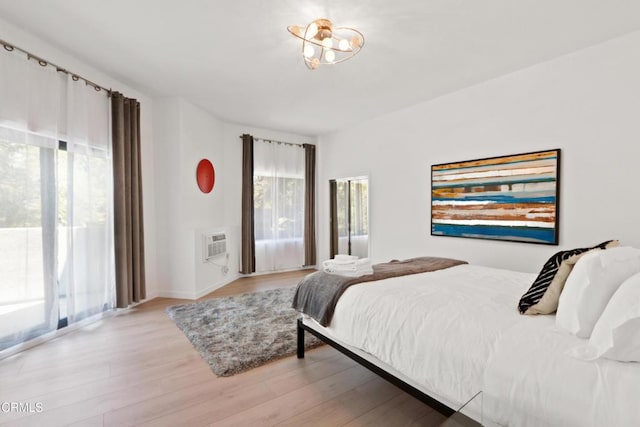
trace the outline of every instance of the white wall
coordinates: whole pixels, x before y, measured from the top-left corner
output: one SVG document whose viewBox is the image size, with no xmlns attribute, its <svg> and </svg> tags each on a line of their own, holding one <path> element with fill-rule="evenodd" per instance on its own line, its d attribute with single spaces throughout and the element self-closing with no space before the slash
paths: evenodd
<svg viewBox="0 0 640 427">
<path fill-rule="evenodd" d="M 222 229 L 224 221 L 224 186 L 220 182 L 224 167 L 221 122 L 199 108 L 180 98 L 156 99 L 154 114 L 154 132 L 156 136 L 157 196 L 158 227 L 156 231 L 158 242 L 159 295 L 180 298 L 196 298 L 223 284 L 225 279 L 220 267 L 202 262 L 201 245 L 201 234 L 206 231 Z M 200 191 L 196 182 L 196 167 L 202 158 L 210 160 L 214 166 L 216 178 L 213 190 L 206 194 Z"/>
<path fill-rule="evenodd" d="M 185 268 L 180 268 L 178 263 L 173 262 L 174 254 L 188 249 L 183 242 L 179 242 L 179 235 L 176 230 L 177 219 L 180 215 L 180 206 L 177 199 L 179 194 L 180 182 L 176 178 L 180 176 L 180 164 L 179 160 L 180 152 L 180 104 L 178 99 L 155 99 L 153 115 L 154 115 L 153 130 L 158 148 L 155 152 L 156 178 L 156 184 L 157 192 L 156 196 L 157 226 L 155 231 L 157 243 L 156 249 L 158 260 L 158 288 L 160 296 L 171 296 L 173 291 L 172 284 L 180 275 L 191 274 L 191 270 L 185 272 Z M 193 283 L 194 278 L 190 277 Z"/>
<path fill-rule="evenodd" d="M 239 246 L 241 213 L 241 172 L 242 146 L 239 136 L 245 132 L 255 136 L 297 143 L 315 142 L 315 138 L 224 122 L 200 108 L 181 98 L 156 99 L 154 111 L 154 129 L 156 147 L 157 185 L 156 207 L 158 214 L 157 238 L 158 242 L 158 275 L 160 296 L 192 299 L 200 297 L 239 277 Z M 228 259 L 217 259 L 212 263 L 202 263 L 202 232 L 224 230 L 228 235 L 227 243 Z M 198 189 L 195 178 L 196 166 L 203 157 L 213 162 L 216 174 L 215 185 L 212 193 L 204 194 Z M 226 275 L 222 274 L 221 265 L 226 265 L 229 270 Z"/>
<path fill-rule="evenodd" d="M 638 164 L 640 150 L 640 31 L 629 35 L 413 107 L 380 117 L 346 130 L 320 137 L 319 154 L 319 233 L 320 259 L 327 258 L 329 253 L 328 180 L 336 177 L 370 175 L 370 219 L 371 257 L 377 262 L 420 255 L 449 256 L 491 266 L 535 272 L 558 247 L 508 242 L 430 236 L 430 166 L 434 164 L 557 148 L 562 148 L 560 211 L 560 248 L 591 245 L 610 238 L 620 239 L 622 243 L 640 247 L 640 228 L 636 220 L 640 206 L 640 170 Z"/>
<path fill-rule="evenodd" d="M 184 171 L 181 176 L 180 205 L 185 211 L 185 216 L 179 219 L 182 233 L 190 239 L 192 251 L 179 254 L 193 265 L 195 276 L 195 288 L 196 296 L 202 296 L 227 283 L 233 278 L 233 274 L 225 274 L 220 266 L 226 264 L 224 259 L 216 259 L 215 264 L 202 262 L 202 236 L 204 232 L 219 231 L 226 231 L 224 215 L 225 186 L 221 179 L 224 174 L 225 165 L 224 158 L 224 143 L 221 144 L 223 123 L 208 113 L 186 101 L 181 102 L 181 146 L 185 149 L 181 158 Z M 204 157 L 213 163 L 216 178 L 213 191 L 203 194 L 197 186 L 196 177 L 196 169 L 199 162 Z"/>
<path fill-rule="evenodd" d="M 155 200 L 156 195 L 154 165 L 154 145 L 152 129 L 152 118 L 153 102 L 152 98 L 142 91 L 124 83 L 102 72 L 83 61 L 68 54 L 33 35 L 0 18 L 0 38 L 45 59 L 72 71 L 102 86 L 122 93 L 126 96 L 139 100 L 141 104 L 141 117 L 140 121 L 141 135 L 143 195 L 145 235 L 145 254 L 147 293 L 147 299 L 151 299 L 157 296 L 156 253 L 156 240 L 155 235 L 156 223 Z"/>
</svg>

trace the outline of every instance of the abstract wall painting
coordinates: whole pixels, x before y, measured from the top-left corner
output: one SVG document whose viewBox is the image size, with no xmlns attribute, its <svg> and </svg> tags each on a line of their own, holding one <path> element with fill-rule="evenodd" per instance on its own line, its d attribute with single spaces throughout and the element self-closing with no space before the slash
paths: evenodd
<svg viewBox="0 0 640 427">
<path fill-rule="evenodd" d="M 444 164 L 433 165 L 431 169 L 432 180 L 431 235 L 488 239 L 558 245 L 558 236 L 560 148 L 552 150 Z"/>
</svg>

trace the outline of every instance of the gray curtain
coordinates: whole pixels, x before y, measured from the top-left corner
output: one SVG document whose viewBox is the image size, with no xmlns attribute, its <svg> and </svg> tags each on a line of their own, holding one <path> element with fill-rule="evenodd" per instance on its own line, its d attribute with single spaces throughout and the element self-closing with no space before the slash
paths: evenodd
<svg viewBox="0 0 640 427">
<path fill-rule="evenodd" d="M 315 200 L 315 176 L 316 162 L 315 145 L 309 144 L 304 144 L 305 162 L 305 206 L 304 229 L 305 265 L 306 266 L 312 266 L 316 265 L 316 239 Z"/>
<path fill-rule="evenodd" d="M 255 253 L 254 198 L 253 178 L 254 168 L 253 145 L 254 141 L 252 136 L 248 134 L 242 134 L 243 151 L 242 166 L 242 201 L 241 224 L 241 254 L 240 273 L 245 274 L 249 274 L 255 272 Z"/>
<path fill-rule="evenodd" d="M 330 258 L 334 258 L 335 255 L 339 253 L 339 235 L 338 224 L 337 191 L 337 184 L 336 180 L 329 180 L 330 196 Z"/>
<path fill-rule="evenodd" d="M 116 279 L 116 306 L 121 309 L 146 298 L 143 217 L 141 167 L 140 128 L 140 104 L 134 99 L 125 98 L 122 94 L 114 92 L 111 99 L 114 182 L 114 236 Z"/>
</svg>

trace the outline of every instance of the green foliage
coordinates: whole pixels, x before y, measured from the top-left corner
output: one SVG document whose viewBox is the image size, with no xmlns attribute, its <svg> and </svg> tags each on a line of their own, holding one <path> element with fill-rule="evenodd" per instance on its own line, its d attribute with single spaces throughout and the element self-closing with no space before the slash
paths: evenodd
<svg viewBox="0 0 640 427">
<path fill-rule="evenodd" d="M 14 143 L 4 140 L 0 140 L 0 227 L 4 228 L 25 227 L 40 227 L 41 223 L 40 176 L 40 152 L 41 148 L 18 143 Z"/>
<path fill-rule="evenodd" d="M 336 185 L 337 218 L 338 222 L 338 236 L 348 236 L 350 227 L 352 236 L 357 235 L 368 235 L 368 180 L 337 180 Z M 347 216 L 350 211 L 350 224 L 347 220 Z"/>
<path fill-rule="evenodd" d="M 272 177 L 256 175 L 254 179 L 254 202 L 255 224 L 255 240 L 263 240 L 268 239 L 302 237 L 304 216 L 304 178 Z"/>
<path fill-rule="evenodd" d="M 89 153 L 71 153 L 61 150 L 56 150 L 0 139 L 0 228 L 41 227 L 42 205 L 42 195 L 48 193 L 55 194 L 56 206 L 52 206 L 57 213 L 58 225 L 65 226 L 71 224 L 76 227 L 105 222 L 107 215 L 108 191 L 111 165 L 107 158 Z M 52 182 L 42 182 L 42 162 L 55 161 L 55 176 Z M 45 150 L 50 150 L 49 155 L 45 156 Z"/>
</svg>

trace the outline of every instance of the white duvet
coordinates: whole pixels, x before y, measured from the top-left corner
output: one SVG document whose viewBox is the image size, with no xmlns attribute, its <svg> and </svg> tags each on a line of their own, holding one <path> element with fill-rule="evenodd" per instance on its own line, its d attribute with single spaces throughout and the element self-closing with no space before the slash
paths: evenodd
<svg viewBox="0 0 640 427">
<path fill-rule="evenodd" d="M 532 274 L 468 265 L 463 265 L 443 270 L 360 284 L 350 287 L 339 300 L 332 322 L 326 330 L 328 334 L 347 344 L 363 350 L 417 383 L 425 390 L 451 404 L 462 404 L 479 391 L 483 391 L 482 418 L 487 424 L 580 426 L 587 425 L 640 425 L 640 364 L 625 364 L 618 362 L 582 362 L 565 355 L 565 351 L 579 343 L 577 338 L 554 332 L 553 316 L 521 316 L 516 309 L 518 300 L 536 277 Z"/>
<path fill-rule="evenodd" d="M 569 350 L 584 344 L 585 340 L 555 330 L 554 316 L 540 316 L 506 333 L 499 342 L 485 372 L 483 390 L 484 410 L 497 424 L 516 426 L 538 426 L 623 427 L 640 426 L 640 364 L 619 362 L 605 359 L 590 361 L 579 360 L 567 354 Z"/>
</svg>

